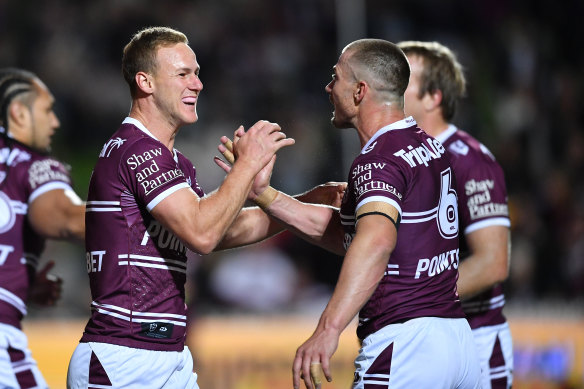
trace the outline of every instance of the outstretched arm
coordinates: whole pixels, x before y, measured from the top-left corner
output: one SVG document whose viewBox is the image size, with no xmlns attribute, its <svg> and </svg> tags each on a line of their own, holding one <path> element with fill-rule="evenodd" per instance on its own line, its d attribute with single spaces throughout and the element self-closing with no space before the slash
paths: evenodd
<svg viewBox="0 0 584 389">
<path fill-rule="evenodd" d="M 243 208 L 225 235 L 221 243 L 217 246 L 217 250 L 232 248 L 256 243 L 282 232 L 286 228 L 283 224 L 270 217 L 258 207 Z M 325 205 L 336 208 L 340 206 L 343 194 L 346 187 L 346 183 L 334 182 L 329 182 L 316 186 L 310 190 L 299 195 L 293 196 L 296 200 L 306 203 Z"/>
</svg>

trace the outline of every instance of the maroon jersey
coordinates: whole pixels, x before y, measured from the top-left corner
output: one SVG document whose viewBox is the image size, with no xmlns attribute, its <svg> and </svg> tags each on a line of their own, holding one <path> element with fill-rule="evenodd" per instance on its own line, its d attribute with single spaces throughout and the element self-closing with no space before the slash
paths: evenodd
<svg viewBox="0 0 584 389">
<path fill-rule="evenodd" d="M 361 339 L 387 325 L 418 317 L 429 317 L 460 318 L 464 317 L 456 290 L 459 256 L 457 206 L 453 175 L 443 146 L 420 129 L 413 118 L 409 117 L 379 130 L 364 147 L 353 163 L 348 178 L 348 185 L 341 207 L 341 218 L 345 231 L 345 249 L 349 246 L 355 234 L 355 214 L 360 207 L 369 202 L 387 202 L 398 210 L 401 219 L 398 230 L 396 247 L 388 258 L 387 271 L 369 300 L 360 311 L 357 334 Z"/>
<path fill-rule="evenodd" d="M 469 134 L 450 125 L 448 129 L 436 138 L 441 141 L 448 152 L 457 182 L 457 191 L 459 198 L 459 211 L 460 227 L 463 232 L 460 236 L 461 260 L 463 260 L 467 249 L 465 235 L 482 228 L 494 225 L 510 227 L 510 221 L 508 211 L 507 194 L 503 170 L 488 149 Z M 505 302 L 502 286 L 498 285 L 463 303 L 463 309 L 469 321 L 471 328 L 500 324 L 506 321 L 502 313 Z"/>
<path fill-rule="evenodd" d="M 90 180 L 86 214 L 86 256 L 92 296 L 92 314 L 83 334 L 81 342 L 100 342 L 153 350 L 174 351 L 183 351 L 187 317 L 186 317 L 185 293 L 187 248 L 175 235 L 166 229 L 151 216 L 150 211 L 164 199 L 176 191 L 185 188 L 191 189 L 201 198 L 204 194 L 196 181 L 196 172 L 191 162 L 176 150 L 172 152 L 152 135 L 139 121 L 127 117 L 118 130 L 103 147 Z"/>
<path fill-rule="evenodd" d="M 27 312 L 26 306 L 29 287 L 34 279 L 39 258 L 44 248 L 45 240 L 32 229 L 27 217 L 28 206 L 40 195 L 55 189 L 72 190 L 70 177 L 68 168 L 58 161 L 46 155 L 32 149 L 12 139 L 8 143 L 4 137 L 0 137 L 0 322 L 20 328 L 20 322 Z"/>
</svg>

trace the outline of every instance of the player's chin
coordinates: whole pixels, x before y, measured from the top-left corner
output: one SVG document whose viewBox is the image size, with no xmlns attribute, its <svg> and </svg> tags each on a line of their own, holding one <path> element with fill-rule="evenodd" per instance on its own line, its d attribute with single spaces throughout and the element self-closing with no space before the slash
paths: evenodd
<svg viewBox="0 0 584 389">
<path fill-rule="evenodd" d="M 185 113 L 183 116 L 183 122 L 186 124 L 192 124 L 198 121 L 198 115 L 196 111 L 190 111 L 192 112 Z"/>
</svg>

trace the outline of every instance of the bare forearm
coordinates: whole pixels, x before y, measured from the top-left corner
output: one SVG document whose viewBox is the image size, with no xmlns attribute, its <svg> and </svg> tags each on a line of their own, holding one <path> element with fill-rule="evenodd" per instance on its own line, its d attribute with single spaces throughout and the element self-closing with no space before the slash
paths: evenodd
<svg viewBox="0 0 584 389">
<path fill-rule="evenodd" d="M 228 249 L 248 245 L 259 242 L 275 235 L 284 230 L 284 226 L 271 218 L 267 215 L 258 207 L 243 208 L 233 223 L 227 231 L 221 242 L 216 248 L 216 250 Z"/>
<path fill-rule="evenodd" d="M 319 324 L 323 329 L 334 328 L 340 332 L 347 326 L 369 299 L 377 287 L 386 269 L 388 259 L 395 244 L 395 235 L 387 231 L 395 227 L 386 225 L 386 220 L 379 220 L 383 216 L 369 216 L 367 229 L 356 235 L 345 256 L 337 284 L 333 294 L 320 320 Z"/>
<path fill-rule="evenodd" d="M 329 206 L 303 203 L 279 191 L 276 197 L 269 207 L 264 210 L 267 214 L 282 223 L 286 228 L 302 238 L 312 243 L 338 254 L 344 254 L 344 250 L 342 246 L 343 233 L 339 218 L 337 209 Z"/>
<path fill-rule="evenodd" d="M 467 240 L 471 253 L 471 255 L 462 261 L 459 266 L 459 278 L 457 284 L 458 293 L 461 299 L 464 300 L 471 298 L 480 293 L 487 290 L 505 280 L 508 276 L 509 264 L 509 233 L 507 227 L 499 226 L 492 226 L 473 232 L 467 236 Z"/>
<path fill-rule="evenodd" d="M 80 241 L 84 240 L 85 230 L 85 205 L 72 190 L 55 189 L 47 192 L 38 197 L 29 207 L 28 217 L 31 224 L 37 233 L 42 236 L 49 239 L 77 240 Z"/>
</svg>

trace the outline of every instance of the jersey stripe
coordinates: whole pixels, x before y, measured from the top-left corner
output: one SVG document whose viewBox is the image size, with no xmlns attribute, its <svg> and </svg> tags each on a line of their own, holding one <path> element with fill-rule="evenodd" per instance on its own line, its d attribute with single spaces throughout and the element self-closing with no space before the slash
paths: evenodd
<svg viewBox="0 0 584 389">
<path fill-rule="evenodd" d="M 0 300 L 4 301 L 15 307 L 17 309 L 25 316 L 27 312 L 26 306 L 22 299 L 21 299 L 16 295 L 6 289 L 0 287 Z"/>
</svg>

